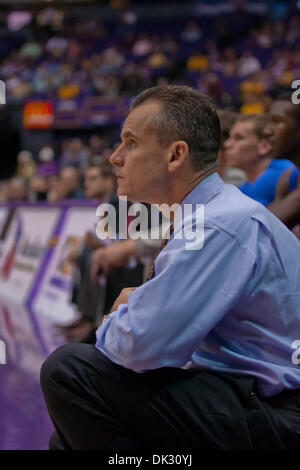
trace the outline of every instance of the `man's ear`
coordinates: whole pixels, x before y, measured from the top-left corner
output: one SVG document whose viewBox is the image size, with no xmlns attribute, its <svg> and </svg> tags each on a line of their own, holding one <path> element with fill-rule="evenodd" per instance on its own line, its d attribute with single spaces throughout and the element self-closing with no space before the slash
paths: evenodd
<svg viewBox="0 0 300 470">
<path fill-rule="evenodd" d="M 271 153 L 272 147 L 271 143 L 269 141 L 267 138 L 264 138 L 259 141 L 258 150 L 260 156 L 266 156 Z"/>
<path fill-rule="evenodd" d="M 189 157 L 189 149 L 188 144 L 184 141 L 177 141 L 172 144 L 170 149 L 168 166 L 170 171 L 173 172 L 180 168 L 188 157 Z"/>
</svg>

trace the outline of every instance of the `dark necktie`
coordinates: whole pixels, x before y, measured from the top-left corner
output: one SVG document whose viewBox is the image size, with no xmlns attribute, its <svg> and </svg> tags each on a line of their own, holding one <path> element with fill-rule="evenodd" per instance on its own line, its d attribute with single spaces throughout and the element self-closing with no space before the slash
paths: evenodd
<svg viewBox="0 0 300 470">
<path fill-rule="evenodd" d="M 169 230 L 170 232 L 170 236 L 167 238 L 163 239 L 163 240 L 160 247 L 156 253 L 153 261 L 146 279 L 146 282 L 150 280 L 154 277 L 155 277 L 155 262 L 157 257 L 162 250 L 167 244 L 169 240 L 172 236 L 174 232 L 174 226 L 175 225 L 171 224 Z"/>
</svg>

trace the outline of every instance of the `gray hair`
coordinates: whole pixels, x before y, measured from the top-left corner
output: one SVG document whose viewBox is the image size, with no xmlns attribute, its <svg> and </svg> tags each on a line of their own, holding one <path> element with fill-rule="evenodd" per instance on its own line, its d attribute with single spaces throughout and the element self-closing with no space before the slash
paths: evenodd
<svg viewBox="0 0 300 470">
<path fill-rule="evenodd" d="M 268 117 L 264 114 L 252 113 L 248 113 L 250 114 L 245 114 L 241 115 L 237 118 L 236 122 L 249 122 L 253 123 L 253 126 L 254 132 L 259 140 L 261 140 L 266 137 L 265 136 L 264 131 L 266 126 L 268 122 Z"/>
<path fill-rule="evenodd" d="M 158 143 L 164 148 L 171 144 L 173 141 L 182 140 L 188 144 L 190 157 L 193 165 L 196 170 L 204 169 L 216 163 L 220 144 L 220 123 L 215 109 L 209 97 L 202 93 L 194 89 L 187 86 L 170 86 L 154 87 L 147 89 L 141 93 L 132 101 L 130 111 L 147 101 L 158 101 L 162 105 L 160 110 L 156 113 L 151 122 L 152 125 L 157 134 Z"/>
</svg>

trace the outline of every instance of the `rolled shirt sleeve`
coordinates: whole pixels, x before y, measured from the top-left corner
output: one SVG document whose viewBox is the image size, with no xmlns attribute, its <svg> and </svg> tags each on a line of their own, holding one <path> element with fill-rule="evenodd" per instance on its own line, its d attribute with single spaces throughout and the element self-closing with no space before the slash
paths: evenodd
<svg viewBox="0 0 300 470">
<path fill-rule="evenodd" d="M 118 309 L 110 314 L 97 331 L 96 347 L 115 363 L 138 372 L 164 367 L 182 367 L 190 360 L 192 355 L 212 328 L 224 317 L 245 294 L 249 281 L 253 276 L 255 261 L 254 254 L 242 247 L 234 235 L 222 230 L 212 224 L 205 227 L 204 245 L 202 249 L 192 250 L 185 249 L 185 240 L 171 239 L 156 259 L 156 276 L 138 288 L 130 295 L 128 303 L 119 305 Z"/>
</svg>

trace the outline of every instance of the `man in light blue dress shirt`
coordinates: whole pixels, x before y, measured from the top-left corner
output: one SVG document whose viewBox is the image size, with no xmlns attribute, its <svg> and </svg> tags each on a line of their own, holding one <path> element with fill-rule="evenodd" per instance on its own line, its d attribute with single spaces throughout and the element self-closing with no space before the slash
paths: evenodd
<svg viewBox="0 0 300 470">
<path fill-rule="evenodd" d="M 66 345 L 55 351 L 42 367 L 41 382 L 48 409 L 56 429 L 51 448 L 80 449 L 295 449 L 300 447 L 300 362 L 297 355 L 300 342 L 300 242 L 279 220 L 260 204 L 250 199 L 233 186 L 224 184 L 216 172 L 220 132 L 218 119 L 209 99 L 199 92 L 187 87 L 170 86 L 146 90 L 135 99 L 122 131 L 122 143 L 111 157 L 118 180 L 118 195 L 154 204 L 178 205 L 173 221 L 174 231 L 156 258 L 150 279 L 140 287 L 122 290 L 110 313 L 98 329 L 96 347 L 83 344 Z M 184 212 L 188 205 L 193 212 Z M 195 243 L 189 236 L 195 233 Z"/>
</svg>

